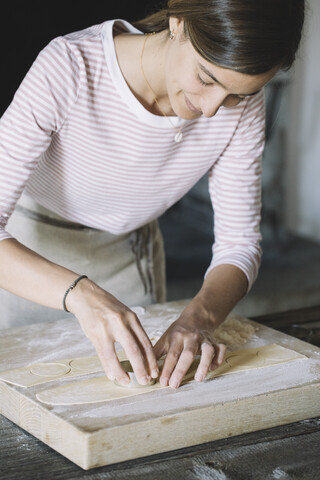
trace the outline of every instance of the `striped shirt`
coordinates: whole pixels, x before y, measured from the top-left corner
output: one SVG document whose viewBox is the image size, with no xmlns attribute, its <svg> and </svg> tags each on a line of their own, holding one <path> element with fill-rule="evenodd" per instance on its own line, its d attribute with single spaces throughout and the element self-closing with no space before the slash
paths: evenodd
<svg viewBox="0 0 320 480">
<path fill-rule="evenodd" d="M 261 159 L 264 143 L 264 92 L 247 98 L 234 108 L 221 107 L 214 117 L 184 121 L 177 117 L 166 118 L 152 114 L 141 105 L 128 87 L 117 62 L 113 38 L 116 31 L 141 33 L 124 20 L 110 21 L 53 40 L 40 53 L 17 91 L 11 104 L 0 121 L 0 240 L 12 237 L 6 230 L 6 224 L 23 190 L 42 206 L 71 221 L 116 234 L 132 231 L 158 217 L 183 196 L 205 173 L 209 171 L 209 188 L 214 210 L 214 233 L 213 258 L 208 270 L 219 264 L 231 264 L 240 268 L 247 276 L 250 288 L 257 274 L 260 259 Z M 174 136 L 182 122 L 183 140 L 176 144 Z"/>
</svg>

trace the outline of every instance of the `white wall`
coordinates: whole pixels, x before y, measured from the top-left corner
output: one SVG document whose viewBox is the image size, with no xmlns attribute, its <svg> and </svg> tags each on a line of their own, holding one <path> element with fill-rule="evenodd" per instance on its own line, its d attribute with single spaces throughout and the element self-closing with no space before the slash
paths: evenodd
<svg viewBox="0 0 320 480">
<path fill-rule="evenodd" d="M 288 130 L 286 149 L 285 191 L 286 195 L 285 206 L 285 217 L 286 227 L 292 232 L 316 240 L 320 241 L 320 0 L 309 0 L 306 23 L 305 36 L 294 68 L 291 77 L 291 85 L 288 90 L 288 103 L 289 107 Z"/>
</svg>

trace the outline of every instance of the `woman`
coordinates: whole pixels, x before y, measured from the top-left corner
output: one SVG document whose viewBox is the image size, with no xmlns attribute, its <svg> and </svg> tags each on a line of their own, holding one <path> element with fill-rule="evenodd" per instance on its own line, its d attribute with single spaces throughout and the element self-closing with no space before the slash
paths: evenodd
<svg viewBox="0 0 320 480">
<path fill-rule="evenodd" d="M 111 21 L 53 40 L 38 56 L 1 121 L 0 136 L 1 159 L 0 196 L 1 211 L 0 275 L 2 318 L 30 315 L 30 320 L 37 321 L 36 304 L 72 312 L 95 347 L 108 377 L 124 384 L 129 382 L 115 355 L 114 342 L 121 342 L 141 385 L 159 375 L 157 358 L 166 355 L 160 378 L 161 385 L 178 388 L 196 353 L 202 353 L 195 380 L 203 381 L 209 368 L 214 369 L 222 363 L 226 347 L 215 343 L 214 330 L 250 288 L 257 274 L 260 258 L 259 240 L 261 155 L 264 141 L 264 112 L 263 87 L 279 70 L 291 67 L 300 41 L 304 11 L 304 0 L 170 0 L 167 8 L 132 26 L 123 20 Z M 215 241 L 212 259 L 201 290 L 153 348 L 136 315 L 127 305 L 164 301 L 162 243 L 155 219 L 186 193 L 208 170 L 209 186 L 215 214 Z M 16 295 L 34 303 L 35 309 L 23 300 L 18 303 Z"/>
</svg>

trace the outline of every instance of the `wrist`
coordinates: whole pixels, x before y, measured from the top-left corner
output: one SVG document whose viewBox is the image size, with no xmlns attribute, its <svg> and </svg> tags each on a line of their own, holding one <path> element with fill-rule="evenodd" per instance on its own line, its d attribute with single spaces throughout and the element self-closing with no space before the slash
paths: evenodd
<svg viewBox="0 0 320 480">
<path fill-rule="evenodd" d="M 91 285 L 92 283 L 85 274 L 80 276 L 76 277 L 75 281 L 69 286 L 64 295 L 62 302 L 63 307 L 65 311 L 72 313 L 75 315 L 78 309 L 81 308 L 81 305 L 87 294 L 87 290 L 91 290 Z"/>
<path fill-rule="evenodd" d="M 215 267 L 210 271 L 208 273 L 199 292 L 196 297 L 197 301 L 210 313 L 213 322 L 218 326 L 222 323 L 238 302 L 244 295 L 247 289 L 248 280 L 244 273 L 237 267 L 228 264 Z"/>
<path fill-rule="evenodd" d="M 187 308 L 192 316 L 194 318 L 198 318 L 211 325 L 211 328 L 216 328 L 219 324 L 214 308 L 208 300 L 207 296 L 200 291 L 193 299 Z"/>
</svg>

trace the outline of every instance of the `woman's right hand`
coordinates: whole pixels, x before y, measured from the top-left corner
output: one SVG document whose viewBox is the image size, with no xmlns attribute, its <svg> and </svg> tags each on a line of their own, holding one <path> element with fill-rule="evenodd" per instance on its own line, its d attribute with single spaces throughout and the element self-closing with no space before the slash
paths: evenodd
<svg viewBox="0 0 320 480">
<path fill-rule="evenodd" d="M 132 366 L 138 382 L 143 385 L 147 384 L 151 379 L 159 377 L 159 370 L 152 344 L 135 313 L 119 301 L 112 295 L 88 279 L 82 279 L 74 289 L 70 291 L 66 299 L 67 309 L 74 314 L 79 321 L 84 333 L 93 344 L 96 350 L 106 374 L 110 380 L 115 380 L 124 385 L 129 383 L 129 378 L 122 368 L 115 350 L 115 342 L 120 342 Z"/>
</svg>

